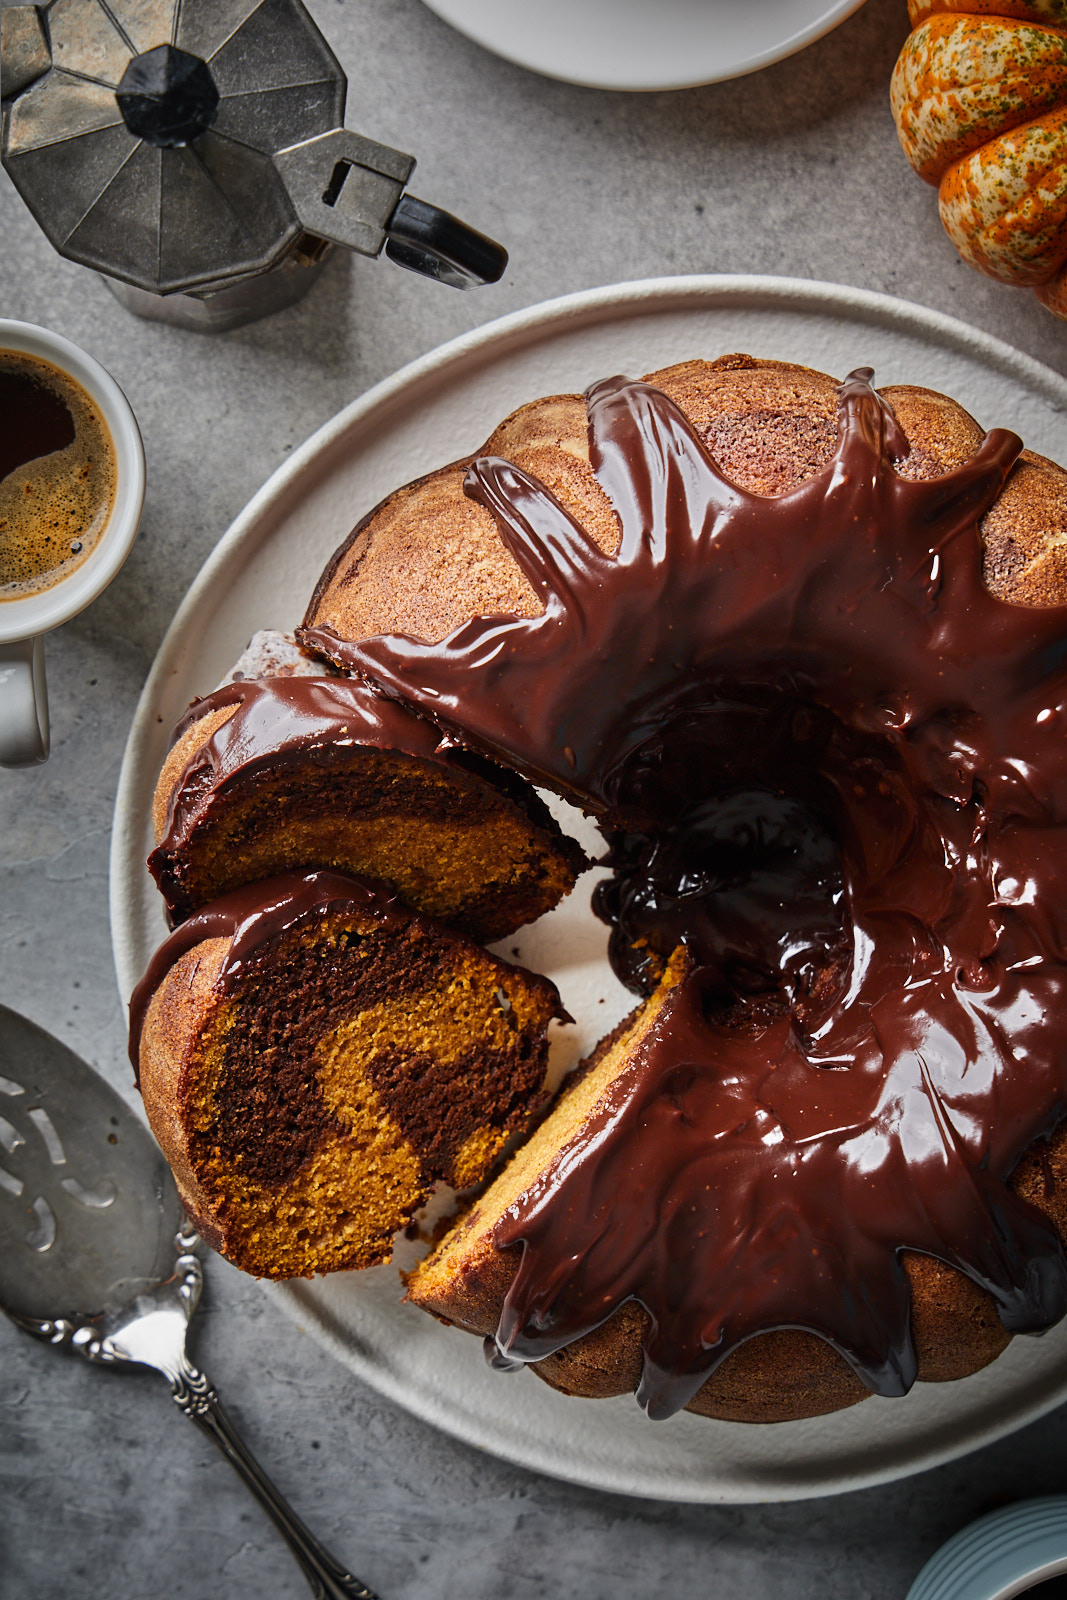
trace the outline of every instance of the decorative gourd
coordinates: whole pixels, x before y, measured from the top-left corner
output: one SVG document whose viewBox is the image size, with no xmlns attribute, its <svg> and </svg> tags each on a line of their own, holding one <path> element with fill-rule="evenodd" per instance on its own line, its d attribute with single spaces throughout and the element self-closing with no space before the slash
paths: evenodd
<svg viewBox="0 0 1067 1600">
<path fill-rule="evenodd" d="M 1033 287 L 1042 303 L 1067 320 L 1067 0 L 908 0 L 913 29 L 894 68 L 890 98 L 901 144 L 912 167 L 928 182 L 938 186 L 940 215 L 950 237 L 967 262 L 1002 282 Z"/>
</svg>

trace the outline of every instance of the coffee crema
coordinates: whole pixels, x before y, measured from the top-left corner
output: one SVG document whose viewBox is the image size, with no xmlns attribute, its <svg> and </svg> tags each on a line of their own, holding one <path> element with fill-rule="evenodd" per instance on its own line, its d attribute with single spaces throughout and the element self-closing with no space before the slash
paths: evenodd
<svg viewBox="0 0 1067 1600">
<path fill-rule="evenodd" d="M 90 556 L 108 522 L 116 497 L 117 465 L 112 437 L 95 401 L 76 380 L 53 364 L 23 352 L 0 350 L 0 601 L 23 599 L 44 592 L 66 578 Z"/>
</svg>

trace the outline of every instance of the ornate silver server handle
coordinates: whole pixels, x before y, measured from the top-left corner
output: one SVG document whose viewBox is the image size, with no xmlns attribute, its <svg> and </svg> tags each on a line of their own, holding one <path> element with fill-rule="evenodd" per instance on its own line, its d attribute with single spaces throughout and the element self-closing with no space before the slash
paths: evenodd
<svg viewBox="0 0 1067 1600">
<path fill-rule="evenodd" d="M 172 1396 L 178 1407 L 208 1435 L 237 1472 L 286 1542 L 302 1570 L 317 1600 L 379 1600 L 370 1589 L 338 1563 L 311 1533 L 271 1482 L 238 1436 L 220 1402 L 216 1391 L 204 1374 L 183 1357 L 181 1371 L 171 1379 Z"/>
<path fill-rule="evenodd" d="M 120 1369 L 128 1364 L 151 1368 L 166 1376 L 177 1406 L 206 1433 L 229 1461 L 291 1549 L 317 1600 L 378 1600 L 378 1596 L 340 1564 L 318 1542 L 271 1482 L 237 1435 L 223 1409 L 213 1385 L 189 1360 L 185 1350 L 186 1331 L 202 1290 L 202 1267 L 194 1251 L 197 1236 L 188 1223 L 176 1237 L 177 1257 L 175 1274 L 163 1283 L 152 1283 L 117 1311 L 101 1315 L 44 1319 L 8 1312 L 17 1325 L 35 1337 L 96 1364 Z"/>
</svg>

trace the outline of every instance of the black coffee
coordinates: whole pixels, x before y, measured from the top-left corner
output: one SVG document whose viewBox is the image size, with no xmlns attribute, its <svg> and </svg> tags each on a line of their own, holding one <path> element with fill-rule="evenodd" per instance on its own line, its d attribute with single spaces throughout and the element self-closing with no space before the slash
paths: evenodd
<svg viewBox="0 0 1067 1600">
<path fill-rule="evenodd" d="M 43 360 L 17 352 L 0 350 L 0 601 L 18 599 L 44 591 L 67 576 L 89 556 L 108 520 L 116 496 L 116 459 L 110 433 L 94 401 L 75 380 Z"/>
<path fill-rule="evenodd" d="M 1040 1597 L 1040 1600 L 1067 1600 L 1067 1575 L 1059 1575 L 1029 1587 L 1020 1593 L 1020 1600 L 1025 1596 Z"/>
</svg>

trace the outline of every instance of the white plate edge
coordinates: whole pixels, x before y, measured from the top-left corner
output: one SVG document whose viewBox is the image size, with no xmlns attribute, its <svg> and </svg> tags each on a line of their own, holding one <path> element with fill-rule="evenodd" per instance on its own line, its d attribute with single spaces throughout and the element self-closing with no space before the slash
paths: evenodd
<svg viewBox="0 0 1067 1600">
<path fill-rule="evenodd" d="M 790 57 L 830 33 L 865 4 L 867 0 L 839 0 L 821 15 L 795 33 L 751 56 L 741 57 L 726 70 L 696 77 L 658 79 L 654 82 L 630 83 L 612 78 L 598 78 L 576 75 L 543 65 L 538 65 L 506 48 L 498 40 L 493 42 L 457 18 L 450 7 L 424 0 L 424 4 L 443 22 L 464 37 L 498 58 L 532 73 L 574 86 L 618 93 L 649 93 L 681 91 L 734 80 L 753 74 Z"/>
</svg>

